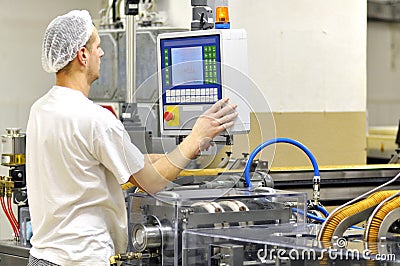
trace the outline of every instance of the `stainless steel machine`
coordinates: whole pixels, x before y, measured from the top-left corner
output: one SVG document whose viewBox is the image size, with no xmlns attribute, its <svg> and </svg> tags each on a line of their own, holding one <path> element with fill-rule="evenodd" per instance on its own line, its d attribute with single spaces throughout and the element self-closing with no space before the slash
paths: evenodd
<svg viewBox="0 0 400 266">
<path fill-rule="evenodd" d="M 192 252 L 181 250 L 185 241 L 183 233 L 187 230 L 203 228 L 214 228 L 220 230 L 231 228 L 263 225 L 270 224 L 280 224 L 294 222 L 305 225 L 305 203 L 306 197 L 304 193 L 284 191 L 268 191 L 261 188 L 253 190 L 248 188 L 222 188 L 220 189 L 205 189 L 166 191 L 158 193 L 155 197 L 138 193 L 130 195 L 128 203 L 129 215 L 129 236 L 130 240 L 129 249 L 133 252 L 139 252 L 147 255 L 148 259 L 142 259 L 142 263 L 149 265 L 191 265 L 192 260 L 201 259 L 203 251 L 198 249 Z M 298 208 L 299 212 L 293 212 L 293 208 Z M 201 248 L 208 248 L 208 245 Z"/>
<path fill-rule="evenodd" d="M 264 178 L 255 174 L 251 174 L 251 182 L 257 178 L 263 182 L 249 183 L 246 177 L 248 166 L 252 165 L 256 148 L 249 157 L 243 171 L 230 172 L 225 169 L 225 173 L 216 174 L 213 178 L 193 175 L 191 182 L 184 182 L 179 185 L 173 185 L 154 197 L 138 193 L 131 194 L 128 201 L 130 246 L 128 252 L 122 256 L 118 255 L 109 259 L 112 266 L 116 260 L 128 260 L 127 265 L 337 265 L 398 265 L 400 261 L 400 192 L 398 188 L 400 175 L 398 167 L 371 167 L 343 169 L 329 169 L 323 172 L 325 176 L 319 183 L 321 190 L 315 190 L 315 175 L 319 176 L 319 171 L 314 171 L 314 179 L 309 170 L 269 171 L 267 179 L 273 178 L 275 187 L 289 186 L 294 190 L 301 189 L 305 185 L 309 187 L 304 193 L 279 190 L 267 186 Z M 336 188 L 353 182 L 358 184 L 352 194 L 335 194 Z M 321 203 L 321 198 L 325 203 L 341 204 L 332 211 L 328 211 Z M 382 182 L 377 186 L 373 187 L 367 182 Z M 307 198 L 306 193 L 313 192 Z"/>
<path fill-rule="evenodd" d="M 3 211 L 13 232 L 13 238 L 0 240 L 0 265 L 27 265 L 29 254 L 29 239 L 30 235 L 26 233 L 32 230 L 27 230 L 27 223 L 29 223 L 29 212 L 27 212 L 27 201 L 25 171 L 25 147 L 26 135 L 22 132 L 20 128 L 6 128 L 6 134 L 1 136 L 1 165 L 5 166 L 9 168 L 8 176 L 0 176 L 0 199 Z M 17 205 L 17 217 L 14 216 L 13 204 Z"/>
<path fill-rule="evenodd" d="M 321 177 L 309 169 L 270 169 L 268 162 L 244 158 L 225 158 L 217 169 L 185 170 L 177 180 L 160 193 L 151 196 L 131 188 L 126 193 L 128 215 L 129 243 L 126 253 L 110 257 L 110 265 L 117 265 L 121 260 L 123 265 L 205 265 L 209 266 L 268 265 L 400 265 L 400 213 L 398 165 L 321 169 Z M 239 69 L 243 78 L 247 72 L 246 32 L 234 30 L 201 32 L 203 28 L 211 28 L 212 21 L 208 1 L 193 1 L 194 10 L 208 13 L 194 16 L 192 26 L 200 30 L 195 33 L 181 29 L 156 26 L 137 28 L 130 17 L 124 26 L 119 20 L 102 26 L 99 32 L 106 55 L 103 59 L 101 78 L 94 84 L 89 97 L 109 110 L 124 123 L 134 142 L 145 153 L 165 152 L 176 146 L 175 137 L 178 141 L 190 132 L 192 117 L 200 115 L 204 108 L 227 95 L 243 102 L 238 132 L 248 132 L 250 128 L 249 112 L 251 108 L 246 107 L 246 82 L 233 69 Z M 0 266 L 25 266 L 29 255 L 29 215 L 24 188 L 24 135 L 12 129 L 3 140 L 7 151 L 3 153 L 2 164 L 10 167 L 10 177 L 0 177 L 2 198 L 13 196 L 13 203 L 20 205 L 18 219 L 10 217 L 10 225 L 14 228 L 16 239 L 0 240 Z M 126 1 L 134 7 L 138 0 Z M 122 1 L 113 1 L 113 5 L 119 5 Z M 231 139 L 227 131 L 225 137 Z"/>
<path fill-rule="evenodd" d="M 397 169 L 386 169 L 382 167 L 377 178 L 389 181 L 357 197 L 346 195 L 349 200 L 339 197 L 330 203 L 342 204 L 330 212 L 321 204 L 316 206 L 309 201 L 306 193 L 274 189 L 262 186 L 257 187 L 223 187 L 223 182 L 219 183 L 221 187 L 204 189 L 209 181 L 202 182 L 203 188 L 195 187 L 191 184 L 174 186 L 154 196 L 138 193 L 130 194 L 128 203 L 129 221 L 129 251 L 121 257 L 125 265 L 398 265 L 400 261 L 399 198 L 400 190 L 390 189 L 398 186 L 399 173 L 396 177 L 382 176 L 382 172 L 400 171 Z M 352 169 L 336 171 L 329 169 L 324 174 L 339 176 L 351 173 Z M 321 191 L 322 199 L 324 194 L 331 195 L 331 185 L 323 186 L 325 178 L 323 178 Z M 230 174 L 239 186 L 244 181 L 234 177 L 241 174 Z M 289 181 L 299 184 L 306 180 L 298 177 Z M 355 179 L 360 178 L 367 170 L 363 168 Z M 271 176 L 280 175 L 280 171 L 270 171 Z M 343 178 L 338 178 L 343 186 L 346 182 Z M 368 174 L 376 174 L 376 169 Z M 310 179 L 310 172 L 305 171 Z M 308 192 L 312 191 L 310 184 Z M 300 173 L 293 171 L 295 175 Z"/>
</svg>

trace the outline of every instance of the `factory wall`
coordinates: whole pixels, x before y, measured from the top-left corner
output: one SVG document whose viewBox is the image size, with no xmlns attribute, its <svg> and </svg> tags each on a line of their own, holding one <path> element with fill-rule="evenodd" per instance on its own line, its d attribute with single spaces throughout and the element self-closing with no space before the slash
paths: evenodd
<svg viewBox="0 0 400 266">
<path fill-rule="evenodd" d="M 95 21 L 99 21 L 99 12 L 101 8 L 102 1 L 96 0 L 87 0 L 83 1 L 75 0 L 66 1 L 58 0 L 52 1 L 46 0 L 19 2 L 21 1 L 10 1 L 0 0 L 0 34 L 1 38 L 0 45 L 0 78 L 1 82 L 0 89 L 0 129 L 1 135 L 4 134 L 7 127 L 19 127 L 25 130 L 28 118 L 30 106 L 35 100 L 48 91 L 54 82 L 55 75 L 44 72 L 41 66 L 41 47 L 44 32 L 48 24 L 55 16 L 63 14 L 73 9 L 85 9 L 89 10 Z M 4 166 L 1 169 L 4 174 Z"/>
<path fill-rule="evenodd" d="M 95 21 L 99 20 L 99 12 L 102 6 L 102 1 L 96 0 L 67 0 L 69 1 L 57 0 L 19 1 L 0 0 L 0 116 L 0 135 L 5 134 L 8 127 L 18 127 L 25 131 L 30 107 L 35 100 L 48 91 L 54 82 L 54 74 L 48 74 L 42 70 L 41 63 L 41 45 L 44 32 L 48 24 L 55 16 L 63 14 L 73 9 L 86 9 L 90 11 Z M 2 212 L 0 215 L 0 239 L 7 239 L 11 238 L 11 227 L 6 220 L 5 216 Z M 0 166 L 0 175 L 8 175 L 8 168 Z"/>
<path fill-rule="evenodd" d="M 248 0 L 246 1 L 229 1 L 231 28 L 245 28 L 248 34 L 249 56 L 249 74 L 266 98 L 268 107 L 263 100 L 253 106 L 257 119 L 252 120 L 262 125 L 253 125 L 249 140 L 251 149 L 271 136 L 271 131 L 276 133 L 276 137 L 290 137 L 298 140 L 310 148 L 321 165 L 344 164 L 365 164 L 366 151 L 366 38 L 367 16 L 366 1 L 334 0 L 336 1 L 288 0 L 273 1 Z M 191 15 L 189 5 L 174 5 L 175 1 L 159 1 L 163 8 L 167 9 L 170 23 L 175 26 L 190 27 Z M 278 146 L 272 166 L 292 166 L 309 165 L 306 157 L 294 152 L 295 148 Z M 272 110 L 276 128 L 270 128 L 271 124 L 267 110 Z M 244 141 L 237 141 L 237 156 L 247 147 L 239 145 Z M 272 156 L 265 155 L 266 160 Z"/>
<path fill-rule="evenodd" d="M 367 36 L 368 40 L 367 51 L 367 96 L 368 124 L 371 126 L 392 126 L 397 128 L 400 117 L 400 96 L 399 92 L 400 76 L 400 23 L 377 21 L 368 21 L 368 32 Z"/>
<path fill-rule="evenodd" d="M 352 1 L 340 0 L 321 3 L 303 0 L 264 1 L 250 0 L 246 1 L 230 1 L 230 11 L 232 28 L 244 28 L 248 31 L 250 77 L 258 86 L 266 100 L 254 105 L 256 113 L 261 115 L 267 110 L 271 109 L 274 115 L 276 128 L 267 127 L 266 131 L 275 132 L 277 137 L 290 137 L 303 141 L 305 145 L 310 146 L 322 164 L 346 164 L 363 163 L 365 159 L 366 99 L 366 3 L 362 1 Z M 0 130 L 5 131 L 5 127 L 20 127 L 25 130 L 30 105 L 51 86 L 54 76 L 43 72 L 40 65 L 41 39 L 46 26 L 51 18 L 73 8 L 88 8 L 96 21 L 102 1 L 43 1 L 28 2 L 24 5 L 8 1 L 2 3 L 0 28 L 3 39 L 0 45 L 0 75 L 2 82 L 0 104 Z M 191 19 L 191 8 L 190 1 L 179 4 L 175 1 L 158 1 L 159 9 L 167 12 L 169 25 L 189 28 Z M 312 124 L 318 138 L 310 138 L 306 130 L 301 130 L 304 124 Z M 329 120 L 324 116 L 317 115 L 327 113 L 331 116 L 337 114 L 337 118 Z M 282 162 L 283 164 L 296 162 L 296 157 Z M 352 124 L 351 128 L 343 126 L 343 119 Z M 348 141 L 350 136 L 355 136 L 359 141 Z M 251 143 L 250 149 L 260 143 Z M 328 132 L 324 136 L 317 132 Z M 331 137 L 339 131 L 339 136 Z M 347 156 L 344 151 L 348 151 L 351 156 Z M 262 125 L 264 119 L 258 119 Z M 44 7 L 47 12 L 40 12 Z"/>
</svg>

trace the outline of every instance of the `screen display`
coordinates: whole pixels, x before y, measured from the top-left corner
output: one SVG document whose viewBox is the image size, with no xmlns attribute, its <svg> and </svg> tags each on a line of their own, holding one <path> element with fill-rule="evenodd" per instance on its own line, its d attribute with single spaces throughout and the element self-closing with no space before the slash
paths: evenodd
<svg viewBox="0 0 400 266">
<path fill-rule="evenodd" d="M 221 99 L 222 92 L 221 87 L 221 70 L 220 35 L 210 35 L 168 38 L 160 40 L 161 57 L 163 102 L 165 105 L 188 104 L 194 104 L 213 103 Z"/>
<path fill-rule="evenodd" d="M 203 65 L 202 46 L 195 46 L 193 47 L 171 48 L 171 59 L 172 63 L 171 70 L 172 85 L 174 86 L 184 84 L 203 84 Z"/>
</svg>

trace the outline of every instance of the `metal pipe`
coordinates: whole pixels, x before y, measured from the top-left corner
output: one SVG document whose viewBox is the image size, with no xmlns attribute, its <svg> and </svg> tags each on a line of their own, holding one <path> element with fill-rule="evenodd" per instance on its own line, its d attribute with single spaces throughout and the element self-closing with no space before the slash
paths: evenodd
<svg viewBox="0 0 400 266">
<path fill-rule="evenodd" d="M 158 254 L 154 253 L 150 253 L 132 252 L 127 252 L 129 253 L 122 254 L 118 254 L 110 257 L 109 261 L 111 266 L 116 266 L 118 261 L 127 261 L 134 260 L 149 259 L 153 258 L 158 257 Z"/>
<path fill-rule="evenodd" d="M 135 71 L 136 67 L 136 21 L 135 16 L 127 15 L 126 18 L 126 103 L 134 103 L 135 101 L 134 95 L 135 91 L 136 79 Z"/>
<path fill-rule="evenodd" d="M 117 18 L 121 18 L 120 10 L 121 6 L 122 0 L 117 0 L 116 9 Z"/>
</svg>

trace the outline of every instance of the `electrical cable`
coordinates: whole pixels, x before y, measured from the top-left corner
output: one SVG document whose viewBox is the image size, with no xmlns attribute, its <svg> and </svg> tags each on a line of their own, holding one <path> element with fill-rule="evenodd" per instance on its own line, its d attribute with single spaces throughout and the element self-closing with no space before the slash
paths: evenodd
<svg viewBox="0 0 400 266">
<path fill-rule="evenodd" d="M 19 232 L 18 231 L 15 227 L 14 223 L 12 222 L 12 218 L 11 218 L 7 208 L 5 204 L 4 197 L 0 197 L 1 206 L 2 206 L 4 212 L 12 227 L 15 237 L 18 237 L 19 236 Z"/>
<path fill-rule="evenodd" d="M 8 210 L 12 220 L 14 223 L 14 224 L 18 231 L 19 233 L 20 228 L 19 224 L 13 212 L 11 202 L 11 198 L 7 197 L 7 204 Z"/>
</svg>

